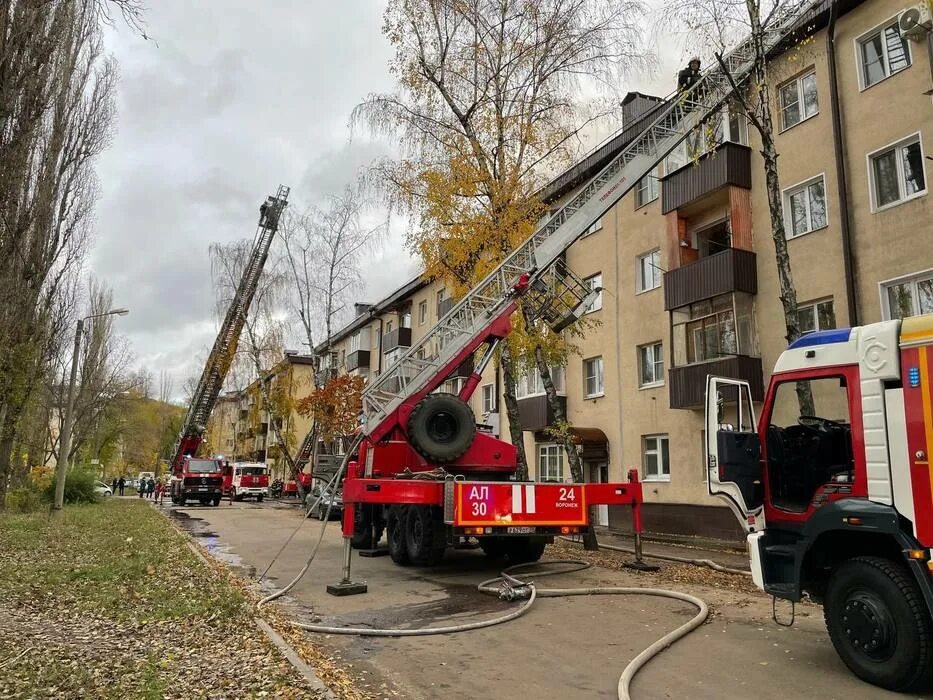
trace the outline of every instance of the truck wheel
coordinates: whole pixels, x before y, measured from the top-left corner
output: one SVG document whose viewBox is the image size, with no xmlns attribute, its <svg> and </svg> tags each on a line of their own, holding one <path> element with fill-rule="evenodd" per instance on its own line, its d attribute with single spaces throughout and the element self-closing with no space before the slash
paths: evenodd
<svg viewBox="0 0 933 700">
<path fill-rule="evenodd" d="M 423 505 L 415 505 L 410 507 L 405 528 L 405 540 L 410 560 L 414 564 L 420 566 L 432 566 L 438 564 L 443 557 L 446 546 L 445 528 L 441 513 L 440 508 Z"/>
<path fill-rule="evenodd" d="M 395 564 L 406 566 L 410 563 L 405 534 L 408 511 L 409 506 L 391 506 L 387 518 L 386 530 L 389 553 L 392 560 Z"/>
<path fill-rule="evenodd" d="M 256 499 L 258 503 L 262 503 L 263 501 L 264 495 L 262 494 L 258 494 L 256 497 Z"/>
<path fill-rule="evenodd" d="M 439 462 L 450 462 L 464 454 L 470 446 L 476 433 L 475 417 L 468 404 L 455 395 L 446 393 L 429 394 L 417 404 L 411 414 L 408 423 L 408 435 L 411 443 L 422 455 L 431 460 Z"/>
<path fill-rule="evenodd" d="M 506 538 L 502 537 L 483 537 L 478 539 L 480 546 L 487 558 L 493 559 L 501 559 L 505 557 L 507 553 L 507 545 Z"/>
<path fill-rule="evenodd" d="M 374 546 L 372 529 L 373 519 L 372 515 L 374 507 L 370 504 L 361 504 L 357 503 L 354 509 L 354 526 L 353 533 L 351 537 L 351 546 L 355 549 L 370 549 Z"/>
<path fill-rule="evenodd" d="M 221 500 L 221 496 L 217 495 L 219 496 L 215 496 L 211 502 L 212 506 L 216 507 L 220 505 Z"/>
<path fill-rule="evenodd" d="M 838 566 L 830 577 L 824 601 L 824 617 L 829 635 L 838 654 L 853 673 L 865 681 L 893 691 L 914 692 L 924 689 L 929 685 L 933 674 L 933 626 L 921 593 L 910 572 L 900 565 L 887 559 L 876 557 L 855 557 Z"/>
<path fill-rule="evenodd" d="M 547 544 L 545 540 L 541 539 L 534 539 L 527 537 L 516 537 L 512 538 L 505 538 L 505 551 L 510 563 L 515 564 L 536 562 L 541 558 Z"/>
</svg>

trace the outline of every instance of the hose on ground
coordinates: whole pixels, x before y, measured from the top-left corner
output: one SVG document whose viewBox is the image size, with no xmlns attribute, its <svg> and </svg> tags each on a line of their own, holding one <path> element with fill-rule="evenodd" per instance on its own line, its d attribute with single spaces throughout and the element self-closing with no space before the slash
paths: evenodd
<svg viewBox="0 0 933 700">
<path fill-rule="evenodd" d="M 679 563 L 684 563 L 699 566 L 707 567 L 720 572 L 747 576 L 751 576 L 751 572 L 747 570 L 728 567 L 709 559 L 680 557 L 674 555 L 670 555 L 651 553 L 644 553 L 648 558 Z M 635 548 L 599 543 L 599 548 L 631 554 L 635 554 Z M 564 541 L 579 543 L 578 541 L 568 537 L 561 537 Z"/>
</svg>

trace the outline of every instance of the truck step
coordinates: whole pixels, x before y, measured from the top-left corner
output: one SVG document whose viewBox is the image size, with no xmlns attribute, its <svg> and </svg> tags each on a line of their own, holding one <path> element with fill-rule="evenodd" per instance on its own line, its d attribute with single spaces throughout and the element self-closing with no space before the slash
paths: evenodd
<svg viewBox="0 0 933 700">
<path fill-rule="evenodd" d="M 796 557 L 797 549 L 794 545 L 769 545 L 764 548 L 766 553 L 773 556 L 793 559 Z"/>
<path fill-rule="evenodd" d="M 766 583 L 764 587 L 765 592 L 775 597 L 787 600 L 800 601 L 800 595 L 794 583 Z"/>
</svg>

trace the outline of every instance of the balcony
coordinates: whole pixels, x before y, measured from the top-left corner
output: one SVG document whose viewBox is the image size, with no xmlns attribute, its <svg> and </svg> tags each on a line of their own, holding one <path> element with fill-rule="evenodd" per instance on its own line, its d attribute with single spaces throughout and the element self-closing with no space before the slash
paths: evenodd
<svg viewBox="0 0 933 700">
<path fill-rule="evenodd" d="M 346 357 L 346 367 L 348 373 L 358 369 L 365 368 L 369 368 L 370 364 L 370 351 L 366 350 L 360 350 L 350 353 Z"/>
<path fill-rule="evenodd" d="M 519 416 L 522 430 L 527 431 L 536 431 L 541 430 L 554 423 L 555 417 L 549 405 L 546 394 L 541 394 L 518 399 Z M 566 396 L 557 396 L 558 400 L 566 412 Z"/>
<path fill-rule="evenodd" d="M 670 386 L 670 407 L 676 409 L 699 409 L 704 407 L 707 375 L 712 375 L 749 381 L 753 400 L 759 402 L 764 399 L 764 389 L 761 358 L 742 355 L 735 355 L 709 361 L 672 368 L 669 372 Z"/>
<path fill-rule="evenodd" d="M 446 315 L 452 308 L 454 304 L 453 298 L 447 298 L 440 300 L 437 304 L 437 318 L 439 319 Z"/>
<path fill-rule="evenodd" d="M 667 214 L 727 185 L 732 185 L 751 190 L 751 173 L 750 148 L 733 142 L 724 142 L 713 151 L 704 155 L 694 164 L 689 164 L 662 178 L 662 213 Z"/>
<path fill-rule="evenodd" d="M 756 255 L 749 251 L 734 248 L 730 248 L 664 274 L 664 287 L 665 309 L 671 310 L 722 294 L 737 292 L 757 294 L 757 278 Z"/>
<path fill-rule="evenodd" d="M 412 334 L 411 329 L 402 327 L 391 330 L 383 336 L 383 345 L 382 350 L 385 354 L 398 347 L 410 347 Z"/>
</svg>

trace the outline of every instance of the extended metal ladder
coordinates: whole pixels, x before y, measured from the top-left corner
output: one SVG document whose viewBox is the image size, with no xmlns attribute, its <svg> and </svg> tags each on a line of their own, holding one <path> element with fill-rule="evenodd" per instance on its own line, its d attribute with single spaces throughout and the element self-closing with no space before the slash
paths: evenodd
<svg viewBox="0 0 933 700">
<path fill-rule="evenodd" d="M 437 380 L 437 371 L 486 330 L 488 320 L 512 302 L 512 291 L 522 275 L 528 275 L 532 287 L 546 283 L 545 275 L 568 247 L 645 176 L 693 130 L 721 107 L 735 88 L 718 65 L 703 73 L 696 84 L 668 101 L 650 125 L 528 239 L 520 245 L 492 272 L 468 293 L 419 341 L 411 346 L 401 358 L 367 386 L 363 394 L 364 432 L 371 433 L 407 398 Z M 764 37 L 765 50 L 770 51 L 790 35 L 804 15 L 823 0 L 814 0 L 782 9 L 773 17 Z M 744 83 L 753 67 L 754 45 L 749 37 L 722 59 L 736 85 Z"/>
<path fill-rule="evenodd" d="M 194 439 L 200 440 L 235 353 L 240 335 L 243 327 L 275 234 L 281 214 L 286 206 L 290 188 L 280 185 L 275 196 L 267 199 L 260 209 L 261 215 L 250 254 L 233 298 L 228 309 L 193 396 L 177 439 L 172 463 L 174 468 L 183 455 L 189 453 Z"/>
</svg>

